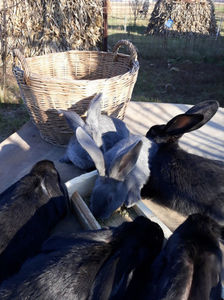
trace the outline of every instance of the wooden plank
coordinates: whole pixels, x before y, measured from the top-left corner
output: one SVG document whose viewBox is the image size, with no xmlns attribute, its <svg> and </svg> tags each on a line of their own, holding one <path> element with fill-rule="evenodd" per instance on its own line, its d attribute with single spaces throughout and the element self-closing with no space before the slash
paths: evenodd
<svg viewBox="0 0 224 300">
<path fill-rule="evenodd" d="M 152 211 L 152 213 L 158 217 L 171 231 L 172 232 L 181 224 L 185 221 L 187 217 L 182 215 L 179 213 L 173 210 L 159 204 L 155 202 L 148 198 L 143 198 L 142 201 L 146 207 Z"/>
<path fill-rule="evenodd" d="M 78 217 L 78 218 L 84 229 L 93 230 L 101 229 L 101 227 L 100 225 L 95 218 L 82 198 L 79 194 L 78 192 L 74 192 L 71 198 L 72 204 L 72 206 Z"/>
</svg>

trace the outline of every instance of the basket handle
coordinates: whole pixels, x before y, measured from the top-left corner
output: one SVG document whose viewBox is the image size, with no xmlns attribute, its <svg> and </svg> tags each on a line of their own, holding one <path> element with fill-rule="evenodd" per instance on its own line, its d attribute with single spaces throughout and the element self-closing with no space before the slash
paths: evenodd
<svg viewBox="0 0 224 300">
<path fill-rule="evenodd" d="M 25 58 L 19 49 L 13 49 L 13 67 L 17 66 L 16 65 L 16 59 L 17 57 L 20 62 L 24 72 L 24 80 L 27 85 L 28 85 L 29 81 L 30 73 L 28 65 Z"/>
<path fill-rule="evenodd" d="M 121 40 L 119 41 L 115 44 L 115 45 L 113 49 L 114 55 L 114 60 L 117 60 L 118 51 L 121 46 L 125 46 L 129 49 L 130 53 L 130 62 L 134 65 L 137 60 L 137 52 L 136 48 L 130 41 L 126 40 Z"/>
</svg>

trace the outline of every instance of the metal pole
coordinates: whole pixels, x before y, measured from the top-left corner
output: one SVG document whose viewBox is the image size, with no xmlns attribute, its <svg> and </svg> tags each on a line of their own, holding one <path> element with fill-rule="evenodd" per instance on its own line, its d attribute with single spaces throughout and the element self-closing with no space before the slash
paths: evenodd
<svg viewBox="0 0 224 300">
<path fill-rule="evenodd" d="M 3 20 L 2 37 L 2 53 L 1 53 L 3 65 L 3 78 L 2 82 L 3 96 L 3 102 L 5 102 L 6 94 L 6 65 L 7 47 L 7 34 L 6 23 L 7 25 L 6 18 L 6 0 L 3 0 Z"/>
<path fill-rule="evenodd" d="M 103 3 L 103 22 L 104 26 L 103 35 L 103 51 L 107 51 L 108 49 L 108 0 L 104 0 Z"/>
</svg>

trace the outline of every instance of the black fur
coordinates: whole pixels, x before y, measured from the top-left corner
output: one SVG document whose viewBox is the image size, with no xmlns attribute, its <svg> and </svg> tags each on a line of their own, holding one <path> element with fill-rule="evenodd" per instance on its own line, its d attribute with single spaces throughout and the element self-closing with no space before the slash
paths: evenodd
<svg viewBox="0 0 224 300">
<path fill-rule="evenodd" d="M 39 251 L 44 240 L 49 237 L 50 232 L 57 222 L 65 216 L 68 208 L 68 199 L 67 192 L 60 180 L 59 175 L 52 162 L 45 160 L 37 163 L 28 174 L 14 184 L 0 195 L 0 282 L 17 271 L 25 260 L 29 257 L 34 255 Z"/>
<path fill-rule="evenodd" d="M 148 181 L 141 191 L 141 197 L 150 197 L 154 201 L 158 202 L 163 205 L 173 209 L 185 215 L 196 213 L 206 214 L 212 217 L 221 224 L 224 224 L 224 162 L 208 159 L 188 153 L 179 147 L 178 140 L 183 134 L 198 128 L 205 123 L 205 119 L 208 120 L 215 112 L 214 101 L 206 101 L 206 105 L 202 108 L 202 104 L 196 105 L 185 114 L 179 115 L 174 118 L 165 125 L 158 125 L 154 126 L 148 131 L 146 136 L 155 143 L 153 148 L 157 148 L 153 153 L 149 153 L 150 167 L 151 174 Z M 192 113 L 199 112 L 199 114 L 190 114 Z M 211 112 L 208 112 L 210 107 Z"/>
<path fill-rule="evenodd" d="M 154 262 L 151 267 L 150 274 L 148 277 L 148 286 L 138 298 L 143 300 L 147 299 L 154 300 L 172 300 L 176 299 L 181 300 L 221 300 L 221 280 L 222 258 L 222 253 L 219 246 L 219 241 L 221 234 L 221 230 L 218 224 L 209 217 L 198 214 L 195 214 L 188 217 L 188 219 L 181 225 L 177 229 L 169 239 L 166 245 Z"/>
<path fill-rule="evenodd" d="M 22 267 L 19 273 L 2 283 L 0 287 L 0 299 L 111 299 L 122 299 L 130 291 L 137 296 L 139 283 L 136 275 L 143 272 L 147 264 L 148 268 L 161 249 L 163 242 L 163 233 L 159 225 L 143 217 L 138 217 L 134 222 L 124 223 L 120 226 L 116 228 L 106 229 L 76 234 L 69 237 L 54 237 L 48 240 L 44 245 L 41 254 L 27 261 Z M 131 282 L 135 277 L 135 290 L 131 286 Z"/>
</svg>

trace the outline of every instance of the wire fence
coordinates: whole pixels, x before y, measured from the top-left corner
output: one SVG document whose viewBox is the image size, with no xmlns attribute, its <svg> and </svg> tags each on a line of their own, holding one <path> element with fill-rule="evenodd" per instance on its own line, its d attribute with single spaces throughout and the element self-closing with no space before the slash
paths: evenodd
<svg viewBox="0 0 224 300">
<path fill-rule="evenodd" d="M 214 6 L 214 14 L 211 7 L 211 22 L 213 23 L 212 34 L 208 32 L 193 32 L 192 21 L 189 16 L 188 8 L 179 12 L 179 24 L 182 18 L 189 28 L 185 28 L 185 34 L 180 33 L 176 34 L 172 26 L 173 20 L 163 11 L 153 11 L 157 2 L 150 0 L 110 0 L 108 3 L 108 46 L 109 50 L 119 39 L 129 39 L 138 49 L 140 55 L 145 58 L 166 56 L 171 57 L 181 56 L 198 58 L 203 57 L 219 56 L 224 54 L 224 2 L 211 2 L 207 4 Z M 203 18 L 204 11 L 203 10 L 209 0 L 184 0 L 185 7 L 188 7 L 189 3 L 196 3 L 198 11 L 194 9 L 195 19 Z M 155 30 L 153 34 L 149 32 L 149 22 L 151 27 L 155 26 L 159 24 L 158 20 L 162 20 L 160 26 L 159 30 L 164 29 L 161 35 Z M 164 9 L 169 10 L 170 4 L 169 0 L 159 0 L 160 4 L 166 1 Z M 212 20 L 213 13 L 215 20 Z"/>
<path fill-rule="evenodd" d="M 211 2 L 214 0 L 160 0 L 156 2 L 151 0 L 85 0 L 90 11 L 82 5 L 84 14 L 77 8 L 70 8 L 66 10 L 70 17 L 63 17 L 68 23 L 65 31 L 68 37 L 74 39 L 74 48 L 77 43 L 86 42 L 88 38 L 92 40 L 94 36 L 96 41 L 101 40 L 103 31 L 105 44 L 110 52 L 117 41 L 123 39 L 129 39 L 137 48 L 141 67 L 134 91 L 134 100 L 149 101 L 194 103 L 195 99 L 217 99 L 224 107 L 224 70 L 223 66 L 224 50 L 224 2 Z M 48 12 L 44 18 L 37 4 L 51 4 L 54 9 L 59 0 L 44 1 L 40 0 L 34 2 L 30 0 L 23 1 L 19 0 L 12 0 L 16 5 L 14 12 L 18 19 L 8 12 L 9 0 L 1 0 L 0 5 L 0 72 L 1 76 L 0 85 L 0 100 L 9 99 L 8 93 L 11 86 L 11 77 L 6 77 L 6 55 L 13 46 L 10 42 L 18 39 L 15 34 L 8 35 L 9 28 L 15 30 L 15 26 L 8 26 L 18 20 L 18 32 L 23 42 L 24 37 L 27 51 L 23 54 L 27 56 L 39 55 L 42 47 L 55 45 L 55 39 L 61 45 L 66 39 L 60 21 L 61 12 L 53 14 L 51 19 Z M 203 23 L 204 19 L 209 19 L 209 12 L 211 12 L 211 26 L 203 32 L 194 32 L 193 23 L 189 14 L 191 4 L 195 2 L 194 18 Z M 174 17 L 174 3 L 178 5 L 183 4 L 185 10 L 179 11 L 178 17 Z M 181 25 L 181 21 L 185 22 L 185 35 L 177 27 L 177 23 Z M 86 12 L 86 19 L 91 26 L 87 27 L 85 22 L 79 22 L 85 14 Z M 17 9 L 29 1 L 30 6 L 24 7 L 24 12 Z M 82 1 L 60 1 L 69 4 L 78 4 Z M 99 19 L 92 10 L 93 6 L 99 12 Z M 152 32 L 154 24 L 158 25 L 159 31 Z M 78 23 L 76 29 L 71 21 Z M 82 39 L 80 38 L 81 30 L 84 34 Z M 72 17 L 70 13 L 74 13 L 77 15 Z M 49 28 L 49 20 L 53 21 Z M 29 22 L 26 22 L 25 15 L 27 16 Z M 104 16 L 104 31 L 102 22 Z M 7 93 L 4 92 L 7 85 Z M 202 62 L 200 66 L 197 61 Z M 37 11 L 34 11 L 34 4 Z M 39 18 L 35 12 L 39 13 Z M 158 9 L 163 9 L 164 4 L 164 11 Z M 37 27 L 33 26 L 34 22 Z M 209 61 L 210 65 L 205 62 Z"/>
</svg>

